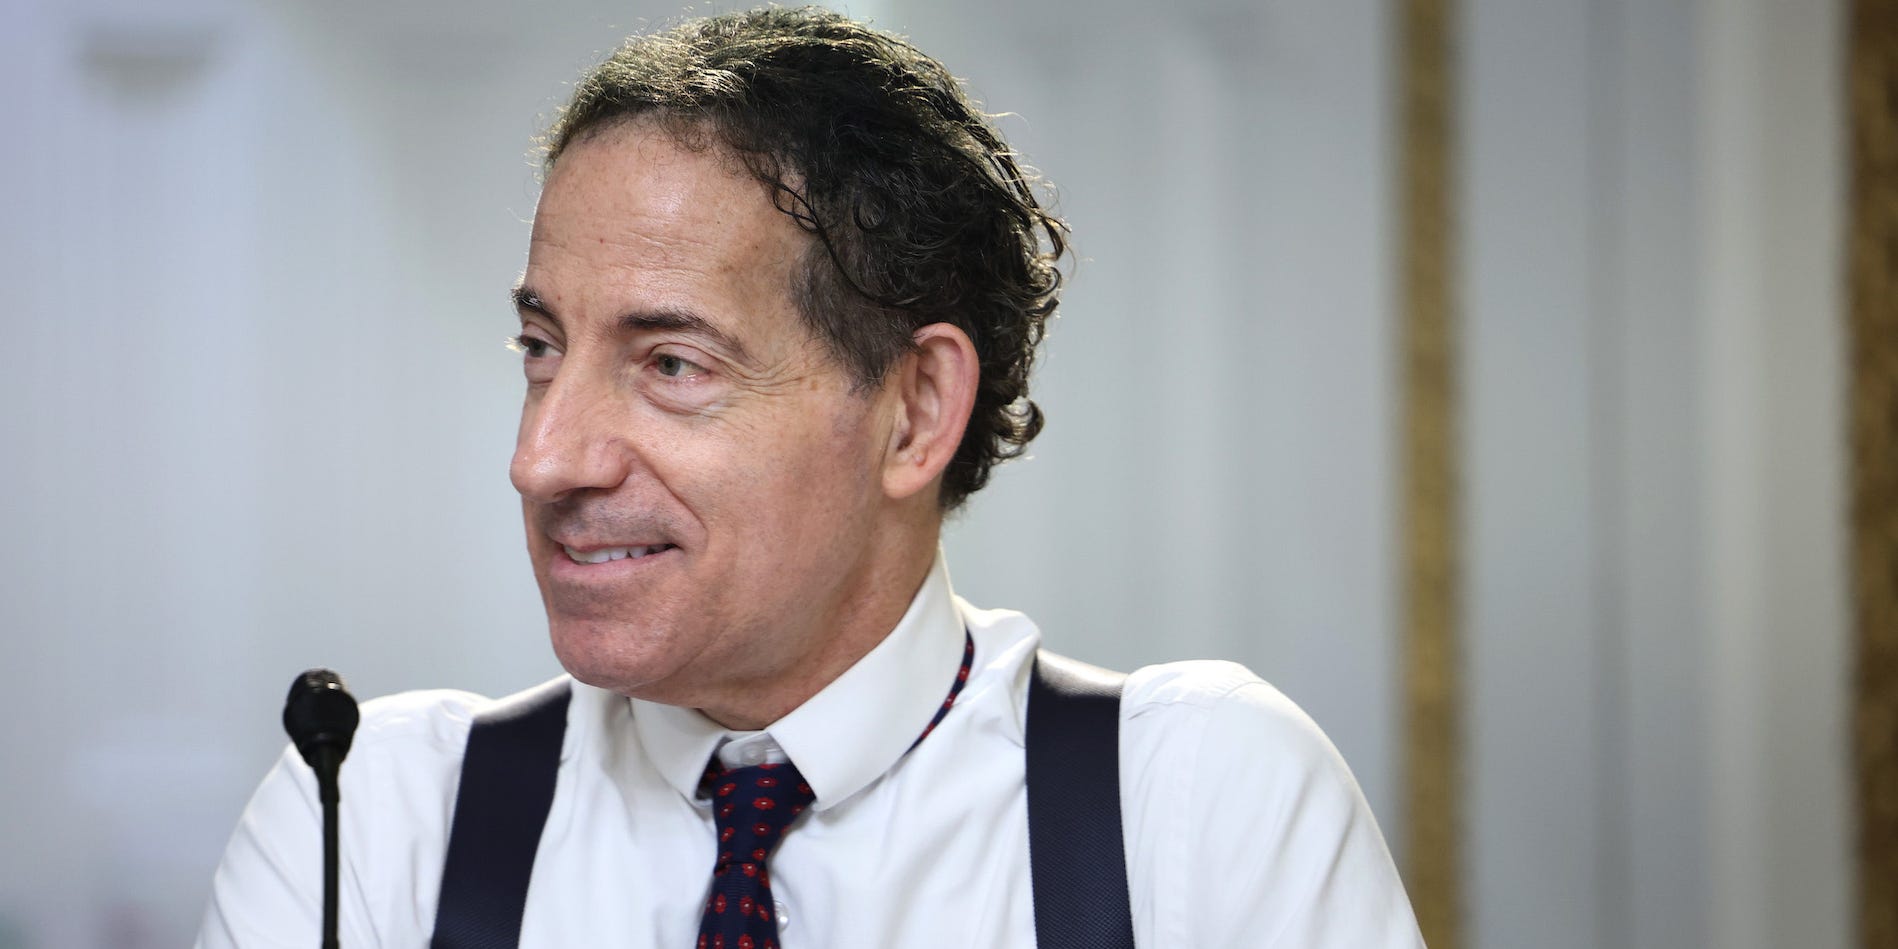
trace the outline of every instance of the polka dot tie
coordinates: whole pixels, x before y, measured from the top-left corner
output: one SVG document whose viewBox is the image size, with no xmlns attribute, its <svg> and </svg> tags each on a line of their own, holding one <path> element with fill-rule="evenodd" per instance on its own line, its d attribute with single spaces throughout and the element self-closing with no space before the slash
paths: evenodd
<svg viewBox="0 0 1898 949">
<path fill-rule="evenodd" d="M 777 923 L 766 862 L 791 822 L 811 804 L 815 794 L 792 764 L 763 764 L 724 771 L 712 779 L 712 803 L 719 843 L 711 894 L 706 905 L 698 941 L 698 949 L 777 949 Z"/>
<path fill-rule="evenodd" d="M 814 801 L 814 792 L 792 763 L 766 764 L 730 769 L 721 768 L 715 755 L 701 785 L 710 792 L 718 842 L 711 892 L 704 908 L 697 949 L 778 949 L 778 923 L 767 862 L 789 826 Z M 974 642 L 965 633 L 965 651 L 961 667 L 947 697 L 917 741 L 921 742 L 943 719 L 970 675 Z"/>
</svg>

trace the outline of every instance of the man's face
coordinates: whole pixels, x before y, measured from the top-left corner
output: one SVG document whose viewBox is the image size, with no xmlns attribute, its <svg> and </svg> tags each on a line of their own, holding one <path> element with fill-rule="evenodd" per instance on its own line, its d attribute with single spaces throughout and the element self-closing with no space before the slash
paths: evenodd
<svg viewBox="0 0 1898 949">
<path fill-rule="evenodd" d="M 789 293 L 810 238 L 770 202 L 767 191 L 717 148 L 689 149 L 652 126 L 636 124 L 587 136 L 564 151 L 547 180 L 535 219 L 519 302 L 527 391 L 511 477 L 523 499 L 528 545 L 559 659 L 583 683 L 672 704 L 708 706 L 775 681 L 817 652 L 870 582 L 882 451 L 893 423 L 885 392 L 852 392 L 852 379 L 805 326 Z"/>
</svg>

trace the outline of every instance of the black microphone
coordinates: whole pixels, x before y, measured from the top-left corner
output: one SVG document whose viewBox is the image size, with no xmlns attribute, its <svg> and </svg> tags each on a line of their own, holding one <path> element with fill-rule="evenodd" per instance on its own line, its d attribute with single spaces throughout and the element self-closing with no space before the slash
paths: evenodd
<svg viewBox="0 0 1898 949">
<path fill-rule="evenodd" d="M 297 676 L 291 685 L 282 716 L 286 732 L 316 776 L 324 815 L 324 871 L 325 887 L 322 949 L 338 949 L 337 929 L 338 859 L 338 773 L 361 717 L 355 700 L 344 688 L 339 675 L 327 669 L 309 669 Z"/>
</svg>

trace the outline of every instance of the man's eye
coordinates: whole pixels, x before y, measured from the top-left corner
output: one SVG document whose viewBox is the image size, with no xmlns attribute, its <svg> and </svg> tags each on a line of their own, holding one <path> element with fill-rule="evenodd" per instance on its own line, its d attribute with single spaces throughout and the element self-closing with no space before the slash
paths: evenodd
<svg viewBox="0 0 1898 949">
<path fill-rule="evenodd" d="M 677 356 L 668 354 L 660 354 L 655 357 L 654 365 L 661 375 L 674 378 L 688 375 L 698 367 L 694 364 Z"/>
<path fill-rule="evenodd" d="M 550 347 L 547 341 L 539 338 L 522 334 L 510 337 L 507 342 L 508 348 L 523 355 L 528 358 L 539 358 L 548 355 Z"/>
</svg>

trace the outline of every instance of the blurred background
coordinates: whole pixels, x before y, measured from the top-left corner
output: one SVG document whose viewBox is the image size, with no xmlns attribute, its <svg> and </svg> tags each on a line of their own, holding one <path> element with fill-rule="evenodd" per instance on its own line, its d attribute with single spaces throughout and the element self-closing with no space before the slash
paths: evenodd
<svg viewBox="0 0 1898 949">
<path fill-rule="evenodd" d="M 501 695 L 556 675 L 506 473 L 521 390 L 507 290 L 522 266 L 537 185 L 529 149 L 575 77 L 629 34 L 685 13 L 675 0 L 4 0 L 0 44 L 0 271 L 11 290 L 0 392 L 0 666 L 14 680 L 0 713 L 0 947 L 158 947 L 189 941 L 229 829 L 283 741 L 277 718 L 288 679 L 306 665 L 338 668 L 359 697 L 448 685 Z M 1450 23 L 1446 258 L 1452 320 L 1456 644 L 1455 831 L 1463 943 L 1481 947 L 1818 947 L 1854 944 L 1843 253 L 1847 206 L 1844 7 L 1824 0 L 1460 0 Z M 1055 182 L 1080 255 L 1035 391 L 1050 420 L 1030 459 L 1007 466 L 952 527 L 946 546 L 957 590 L 977 604 L 1027 611 L 1057 649 L 1121 668 L 1193 656 L 1241 659 L 1306 707 L 1342 749 L 1406 867 L 1406 556 L 1400 110 L 1407 69 L 1390 0 L 853 1 L 842 8 L 909 36 L 968 80 L 1014 144 Z"/>
</svg>

